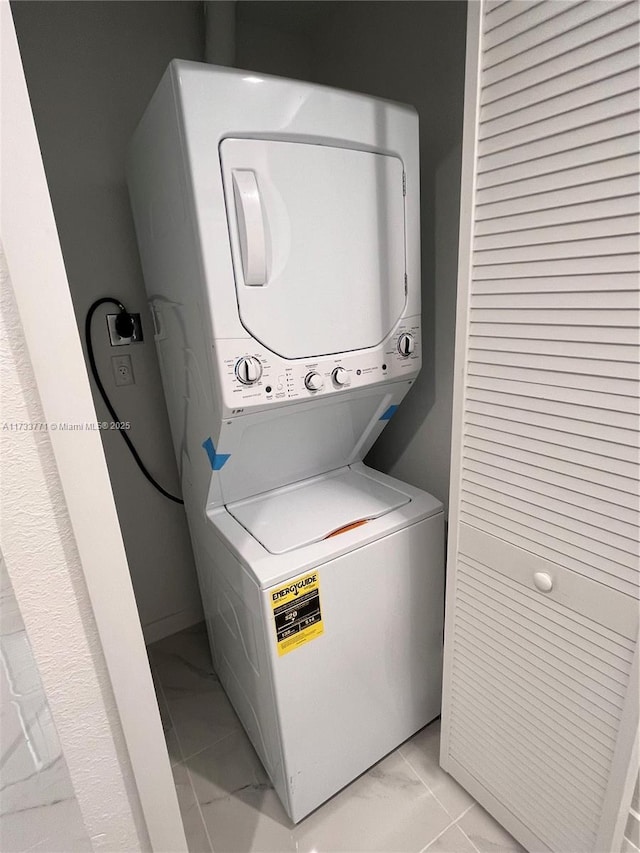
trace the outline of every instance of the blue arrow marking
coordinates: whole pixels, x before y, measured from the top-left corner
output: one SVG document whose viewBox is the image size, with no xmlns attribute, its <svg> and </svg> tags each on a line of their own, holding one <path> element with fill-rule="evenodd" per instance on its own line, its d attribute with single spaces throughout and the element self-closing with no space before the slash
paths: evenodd
<svg viewBox="0 0 640 853">
<path fill-rule="evenodd" d="M 382 415 L 379 420 L 389 421 L 398 409 L 398 405 L 391 405 Z"/>
<path fill-rule="evenodd" d="M 205 450 L 208 456 L 212 470 L 217 471 L 221 469 L 230 457 L 230 454 L 217 454 L 211 436 L 202 443 L 202 446 Z"/>
</svg>

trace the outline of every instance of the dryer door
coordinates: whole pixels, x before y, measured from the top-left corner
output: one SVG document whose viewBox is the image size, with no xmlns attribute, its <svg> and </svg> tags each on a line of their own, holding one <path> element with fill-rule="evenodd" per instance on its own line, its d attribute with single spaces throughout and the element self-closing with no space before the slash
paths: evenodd
<svg viewBox="0 0 640 853">
<path fill-rule="evenodd" d="M 389 334 L 403 313 L 405 302 L 405 239 L 403 167 L 398 157 L 312 144 L 244 139 L 224 139 L 220 150 L 240 320 L 249 333 L 266 347 L 285 358 L 306 358 L 376 346 Z"/>
</svg>

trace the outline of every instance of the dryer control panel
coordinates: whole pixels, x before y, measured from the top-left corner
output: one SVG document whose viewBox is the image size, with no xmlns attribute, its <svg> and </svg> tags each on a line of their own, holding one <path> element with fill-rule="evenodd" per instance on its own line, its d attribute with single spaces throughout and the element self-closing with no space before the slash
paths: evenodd
<svg viewBox="0 0 640 853">
<path fill-rule="evenodd" d="M 337 394 L 379 383 L 408 378 L 418 374 L 421 364 L 420 317 L 402 319 L 391 335 L 380 345 L 370 349 L 332 355 L 291 360 L 282 358 L 251 340 L 219 340 L 215 346 L 225 412 L 224 417 L 235 416 L 273 406 Z"/>
</svg>

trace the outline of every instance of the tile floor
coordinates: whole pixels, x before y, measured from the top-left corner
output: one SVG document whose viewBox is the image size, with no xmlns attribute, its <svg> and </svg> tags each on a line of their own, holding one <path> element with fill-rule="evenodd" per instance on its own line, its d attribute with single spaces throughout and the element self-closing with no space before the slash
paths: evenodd
<svg viewBox="0 0 640 853">
<path fill-rule="evenodd" d="M 0 849 L 5 853 L 90 853 L 93 849 L 85 827 L 39 672 L 6 567 L 0 558 Z"/>
<path fill-rule="evenodd" d="M 297 825 L 288 819 L 259 760 L 213 672 L 204 623 L 154 643 L 148 650 L 190 853 L 354 853 L 361 850 L 389 853 L 515 853 L 524 849 L 438 766 L 439 720 L 429 725 Z"/>
</svg>

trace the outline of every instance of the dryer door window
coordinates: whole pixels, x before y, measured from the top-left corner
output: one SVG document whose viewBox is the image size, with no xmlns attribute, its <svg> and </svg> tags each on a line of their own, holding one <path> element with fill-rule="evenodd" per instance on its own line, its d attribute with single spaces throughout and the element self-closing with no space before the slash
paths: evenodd
<svg viewBox="0 0 640 853">
<path fill-rule="evenodd" d="M 385 339 L 402 315 L 405 303 L 405 223 L 402 162 L 397 157 L 318 145 L 257 140 L 225 139 L 220 146 L 223 177 L 240 318 L 246 330 L 266 347 L 285 358 L 303 358 L 373 347 Z"/>
</svg>

